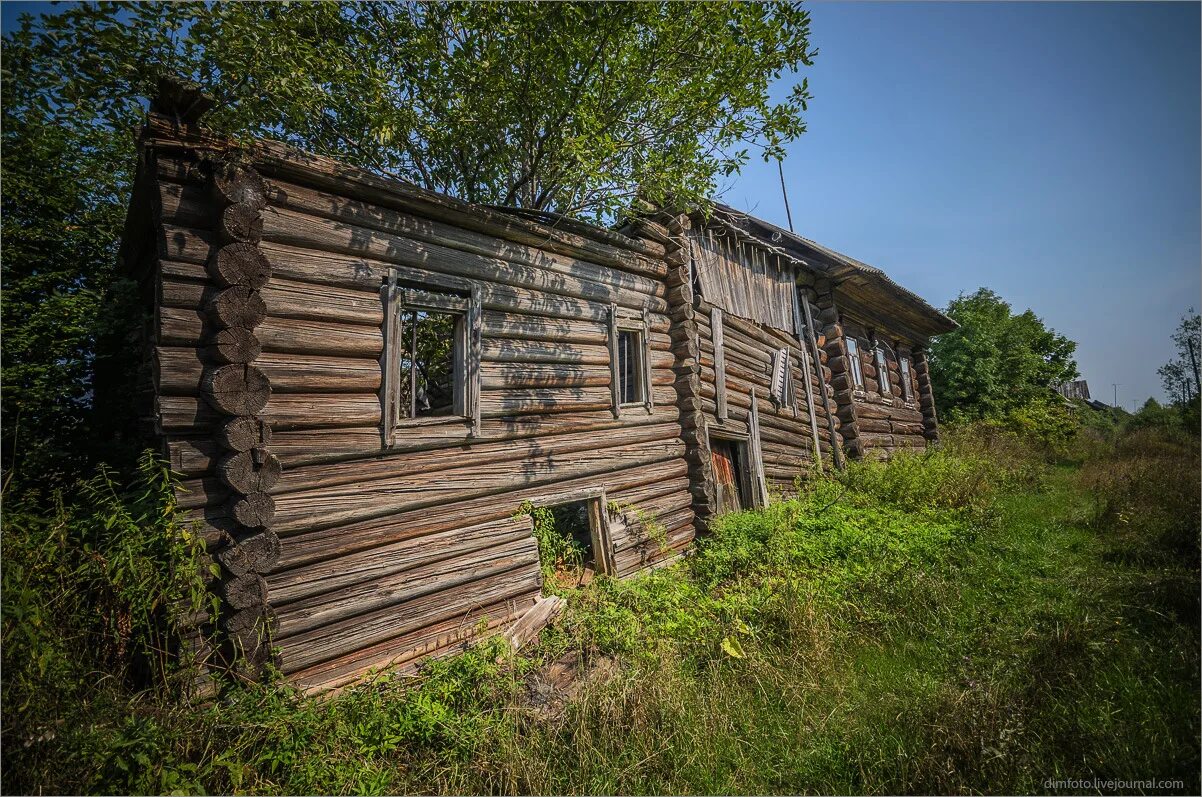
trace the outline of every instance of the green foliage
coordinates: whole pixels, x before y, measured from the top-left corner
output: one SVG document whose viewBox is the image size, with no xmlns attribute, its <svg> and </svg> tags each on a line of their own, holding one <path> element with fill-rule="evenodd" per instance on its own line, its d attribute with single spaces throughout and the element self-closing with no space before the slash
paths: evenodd
<svg viewBox="0 0 1202 797">
<path fill-rule="evenodd" d="M 985 418 L 998 419 L 1036 403 L 1044 403 L 1052 386 L 1076 378 L 1078 371 L 1072 356 L 1077 344 L 1048 328 L 1031 310 L 1015 314 L 1008 303 L 992 291 L 982 288 L 969 295 L 962 294 L 949 304 L 946 313 L 960 324 L 960 328 L 935 338 L 930 349 L 932 383 L 941 418 L 951 422 Z"/>
<path fill-rule="evenodd" d="M 38 765 L 38 747 L 31 741 L 58 732 L 77 704 L 101 700 L 97 693 L 138 685 L 174 694 L 185 685 L 187 660 L 180 657 L 179 630 L 183 619 L 216 609 L 200 568 L 203 541 L 175 519 L 174 486 L 170 472 L 149 452 L 139 461 L 137 478 L 122 490 L 102 466 L 97 475 L 78 484 L 71 495 L 59 492 L 52 497 L 53 512 L 46 514 L 43 503 L 22 496 L 6 503 L 4 518 L 3 618 L 4 736 L 18 740 L 11 760 L 17 770 Z"/>
<path fill-rule="evenodd" d="M 799 498 L 720 518 L 692 556 L 668 568 L 627 580 L 598 579 L 569 595 L 569 611 L 518 657 L 497 640 L 425 666 L 419 679 L 383 676 L 323 699 L 306 698 L 282 683 L 231 691 L 209 705 L 185 705 L 150 694 L 107 689 L 103 679 L 75 700 L 57 700 L 64 721 L 12 733 L 11 694 L 5 684 L 6 783 L 13 791 L 275 793 L 940 793 L 1045 791 L 1044 779 L 1089 773 L 1106 779 L 1179 778 L 1183 794 L 1198 788 L 1198 628 L 1196 520 L 1192 561 L 1174 518 L 1197 518 L 1197 444 L 1172 430 L 1136 431 L 1081 467 L 1049 466 L 1043 449 L 995 422 L 950 431 L 938 452 L 855 466 L 844 476 L 805 483 Z M 538 702 L 534 678 L 576 660 L 583 672 L 559 708 Z M 8 571 L 6 561 L 5 678 L 9 667 Z M 1167 481 L 1162 512 L 1155 491 Z"/>
<path fill-rule="evenodd" d="M 1176 402 L 1184 404 L 1199 397 L 1202 392 L 1202 385 L 1199 381 L 1199 372 L 1202 367 L 1202 317 L 1191 308 L 1180 320 L 1178 326 L 1171 337 L 1175 350 L 1174 359 L 1157 369 L 1166 394 L 1175 398 Z"/>
<path fill-rule="evenodd" d="M 558 528 L 555 513 L 552 507 L 537 507 L 526 501 L 519 507 L 518 514 L 529 514 L 533 524 L 533 533 L 538 545 L 540 566 L 545 584 L 550 585 L 554 583 L 556 574 L 563 571 L 577 571 L 583 566 L 584 549 L 573 537 L 569 531 Z"/>
</svg>

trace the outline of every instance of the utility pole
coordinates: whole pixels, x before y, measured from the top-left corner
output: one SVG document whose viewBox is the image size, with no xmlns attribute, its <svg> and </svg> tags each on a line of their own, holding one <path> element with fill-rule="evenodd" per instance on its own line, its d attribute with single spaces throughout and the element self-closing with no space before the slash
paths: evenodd
<svg viewBox="0 0 1202 797">
<path fill-rule="evenodd" d="M 783 163 L 782 159 L 778 158 L 778 171 L 787 218 L 790 232 L 794 232 L 793 222 L 792 222 L 790 206 L 789 205 L 783 172 Z"/>
<path fill-rule="evenodd" d="M 1117 408 L 1118 407 L 1117 396 L 1117 387 L 1122 383 L 1112 383 L 1114 390 L 1114 397 L 1113 406 Z"/>
</svg>

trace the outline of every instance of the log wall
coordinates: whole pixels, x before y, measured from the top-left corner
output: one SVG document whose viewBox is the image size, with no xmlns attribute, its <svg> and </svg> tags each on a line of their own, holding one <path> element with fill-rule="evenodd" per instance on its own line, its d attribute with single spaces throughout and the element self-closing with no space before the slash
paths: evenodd
<svg viewBox="0 0 1202 797">
<path fill-rule="evenodd" d="M 703 422 L 712 435 L 747 436 L 753 427 L 752 408 L 754 402 L 758 424 L 758 445 L 763 474 L 769 494 L 788 495 L 796 491 L 796 478 L 808 475 L 815 467 L 814 434 L 806 391 L 807 383 L 814 402 L 820 456 L 831 456 L 827 406 L 822 400 L 822 385 L 807 342 L 790 331 L 748 319 L 716 305 L 704 296 L 692 296 L 692 323 L 697 339 L 699 405 Z M 792 404 L 784 407 L 771 399 L 771 372 L 774 352 L 782 348 L 788 348 L 790 369 L 795 387 Z M 788 305 L 766 314 L 779 319 L 791 319 L 787 326 L 793 327 L 794 310 L 791 299 Z M 745 258 L 748 262 L 775 263 L 775 255 L 761 253 Z M 775 294 L 769 298 L 780 303 L 785 300 Z M 755 452 L 755 441 L 751 441 L 748 450 Z M 823 375 L 830 378 L 823 359 Z M 774 274 L 785 269 L 773 267 Z"/>
<path fill-rule="evenodd" d="M 934 405 L 923 352 L 913 341 L 898 337 L 887 326 L 887 320 L 843 313 L 838 324 L 845 338 L 857 340 L 863 384 L 860 388 L 853 386 L 848 367 L 838 363 L 835 382 L 842 390 L 841 413 L 854 422 L 854 433 L 844 438 L 859 456 L 890 456 L 894 451 L 920 449 L 936 437 L 933 409 Z M 900 363 L 902 356 L 910 360 L 909 398 L 903 389 Z M 882 373 L 874 353 L 879 343 L 885 353 L 885 369 Z M 840 350 L 846 356 L 845 344 Z"/>
<path fill-rule="evenodd" d="M 185 476 L 178 502 L 203 528 L 221 565 L 229 604 L 269 618 L 280 670 L 303 687 L 323 690 L 349 682 L 370 668 L 411 665 L 422 657 L 460 649 L 480 627 L 494 628 L 522 615 L 540 595 L 541 577 L 530 521 L 518 507 L 599 488 L 621 509 L 611 517 L 612 559 L 620 576 L 674 556 L 694 538 L 695 504 L 679 388 L 681 375 L 701 367 L 671 327 L 670 283 L 679 287 L 684 260 L 651 239 L 635 240 L 598 230 L 592 235 L 469 207 L 323 161 L 262 146 L 236 157 L 220 143 L 181 133 L 152 118 L 145 146 L 157 226 L 155 366 L 158 428 L 173 467 Z M 477 285 L 481 302 L 478 430 L 459 420 L 400 429 L 390 442 L 382 437 L 381 397 L 385 340 L 381 288 L 390 273 L 435 290 Z M 610 313 L 646 318 L 651 404 L 612 410 L 609 326 Z M 261 178 L 261 203 L 242 213 L 214 192 L 223 168 L 234 161 Z M 772 447 L 774 474 L 797 458 Z M 780 434 L 774 411 L 761 411 L 766 433 Z M 652 540 L 643 527 L 649 518 L 664 529 Z M 234 630 L 255 625 L 229 610 Z M 250 535 L 270 534 L 244 550 Z"/>
</svg>

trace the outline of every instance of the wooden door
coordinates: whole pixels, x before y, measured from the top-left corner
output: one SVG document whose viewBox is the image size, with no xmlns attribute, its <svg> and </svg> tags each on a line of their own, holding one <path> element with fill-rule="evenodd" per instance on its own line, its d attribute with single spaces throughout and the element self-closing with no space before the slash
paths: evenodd
<svg viewBox="0 0 1202 797">
<path fill-rule="evenodd" d="M 743 510 L 739 484 L 738 459 L 735 444 L 727 441 L 712 440 L 711 445 L 714 479 L 717 504 L 717 512 L 722 513 Z"/>
</svg>

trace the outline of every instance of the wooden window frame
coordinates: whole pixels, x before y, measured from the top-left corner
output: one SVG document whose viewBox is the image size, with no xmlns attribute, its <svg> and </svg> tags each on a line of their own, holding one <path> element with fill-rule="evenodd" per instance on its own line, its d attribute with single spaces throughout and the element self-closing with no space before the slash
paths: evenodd
<svg viewBox="0 0 1202 797">
<path fill-rule="evenodd" d="M 910 357 L 898 355 L 899 369 L 899 374 L 901 383 L 902 397 L 907 406 L 912 406 L 914 402 L 914 392 L 912 389 L 911 380 L 912 366 Z"/>
<path fill-rule="evenodd" d="M 593 549 L 594 563 L 598 574 L 617 576 L 616 555 L 612 538 L 612 531 L 609 520 L 609 510 L 606 489 L 602 487 L 586 487 L 563 492 L 542 495 L 529 499 L 530 505 L 540 508 L 546 508 L 574 503 L 587 502 L 589 510 L 590 535 Z"/>
<path fill-rule="evenodd" d="M 480 380 L 482 310 L 481 291 L 479 283 L 463 280 L 450 287 L 438 286 L 436 290 L 399 282 L 396 271 L 391 271 L 381 290 L 384 312 L 384 345 L 381 357 L 382 379 L 381 388 L 382 434 L 384 447 L 392 447 L 403 442 L 403 432 L 424 427 L 464 425 L 464 437 L 478 437 L 481 429 Z M 400 373 L 404 336 L 402 317 L 406 312 L 425 310 L 456 315 L 453 371 L 454 375 L 453 415 L 421 418 L 402 416 Z"/>
<path fill-rule="evenodd" d="M 845 341 L 849 363 L 849 371 L 851 375 L 853 388 L 861 391 L 865 390 L 864 381 L 860 359 L 858 340 L 853 336 L 846 336 Z"/>
<path fill-rule="evenodd" d="M 648 307 L 636 315 L 631 311 L 620 310 L 616 304 L 611 304 L 609 314 L 609 351 L 611 370 L 611 395 L 612 411 L 615 418 L 619 418 L 625 413 L 640 407 L 649 415 L 654 407 L 650 350 L 650 320 Z M 637 355 L 640 359 L 637 370 L 642 395 L 635 402 L 622 402 L 620 386 L 621 372 L 619 336 L 622 332 L 637 335 L 641 345 L 636 346 Z"/>
<path fill-rule="evenodd" d="M 878 341 L 873 343 L 874 362 L 877 372 L 877 385 L 879 396 L 892 399 L 891 382 L 891 378 L 889 374 L 886 348 L 884 344 Z"/>
</svg>

